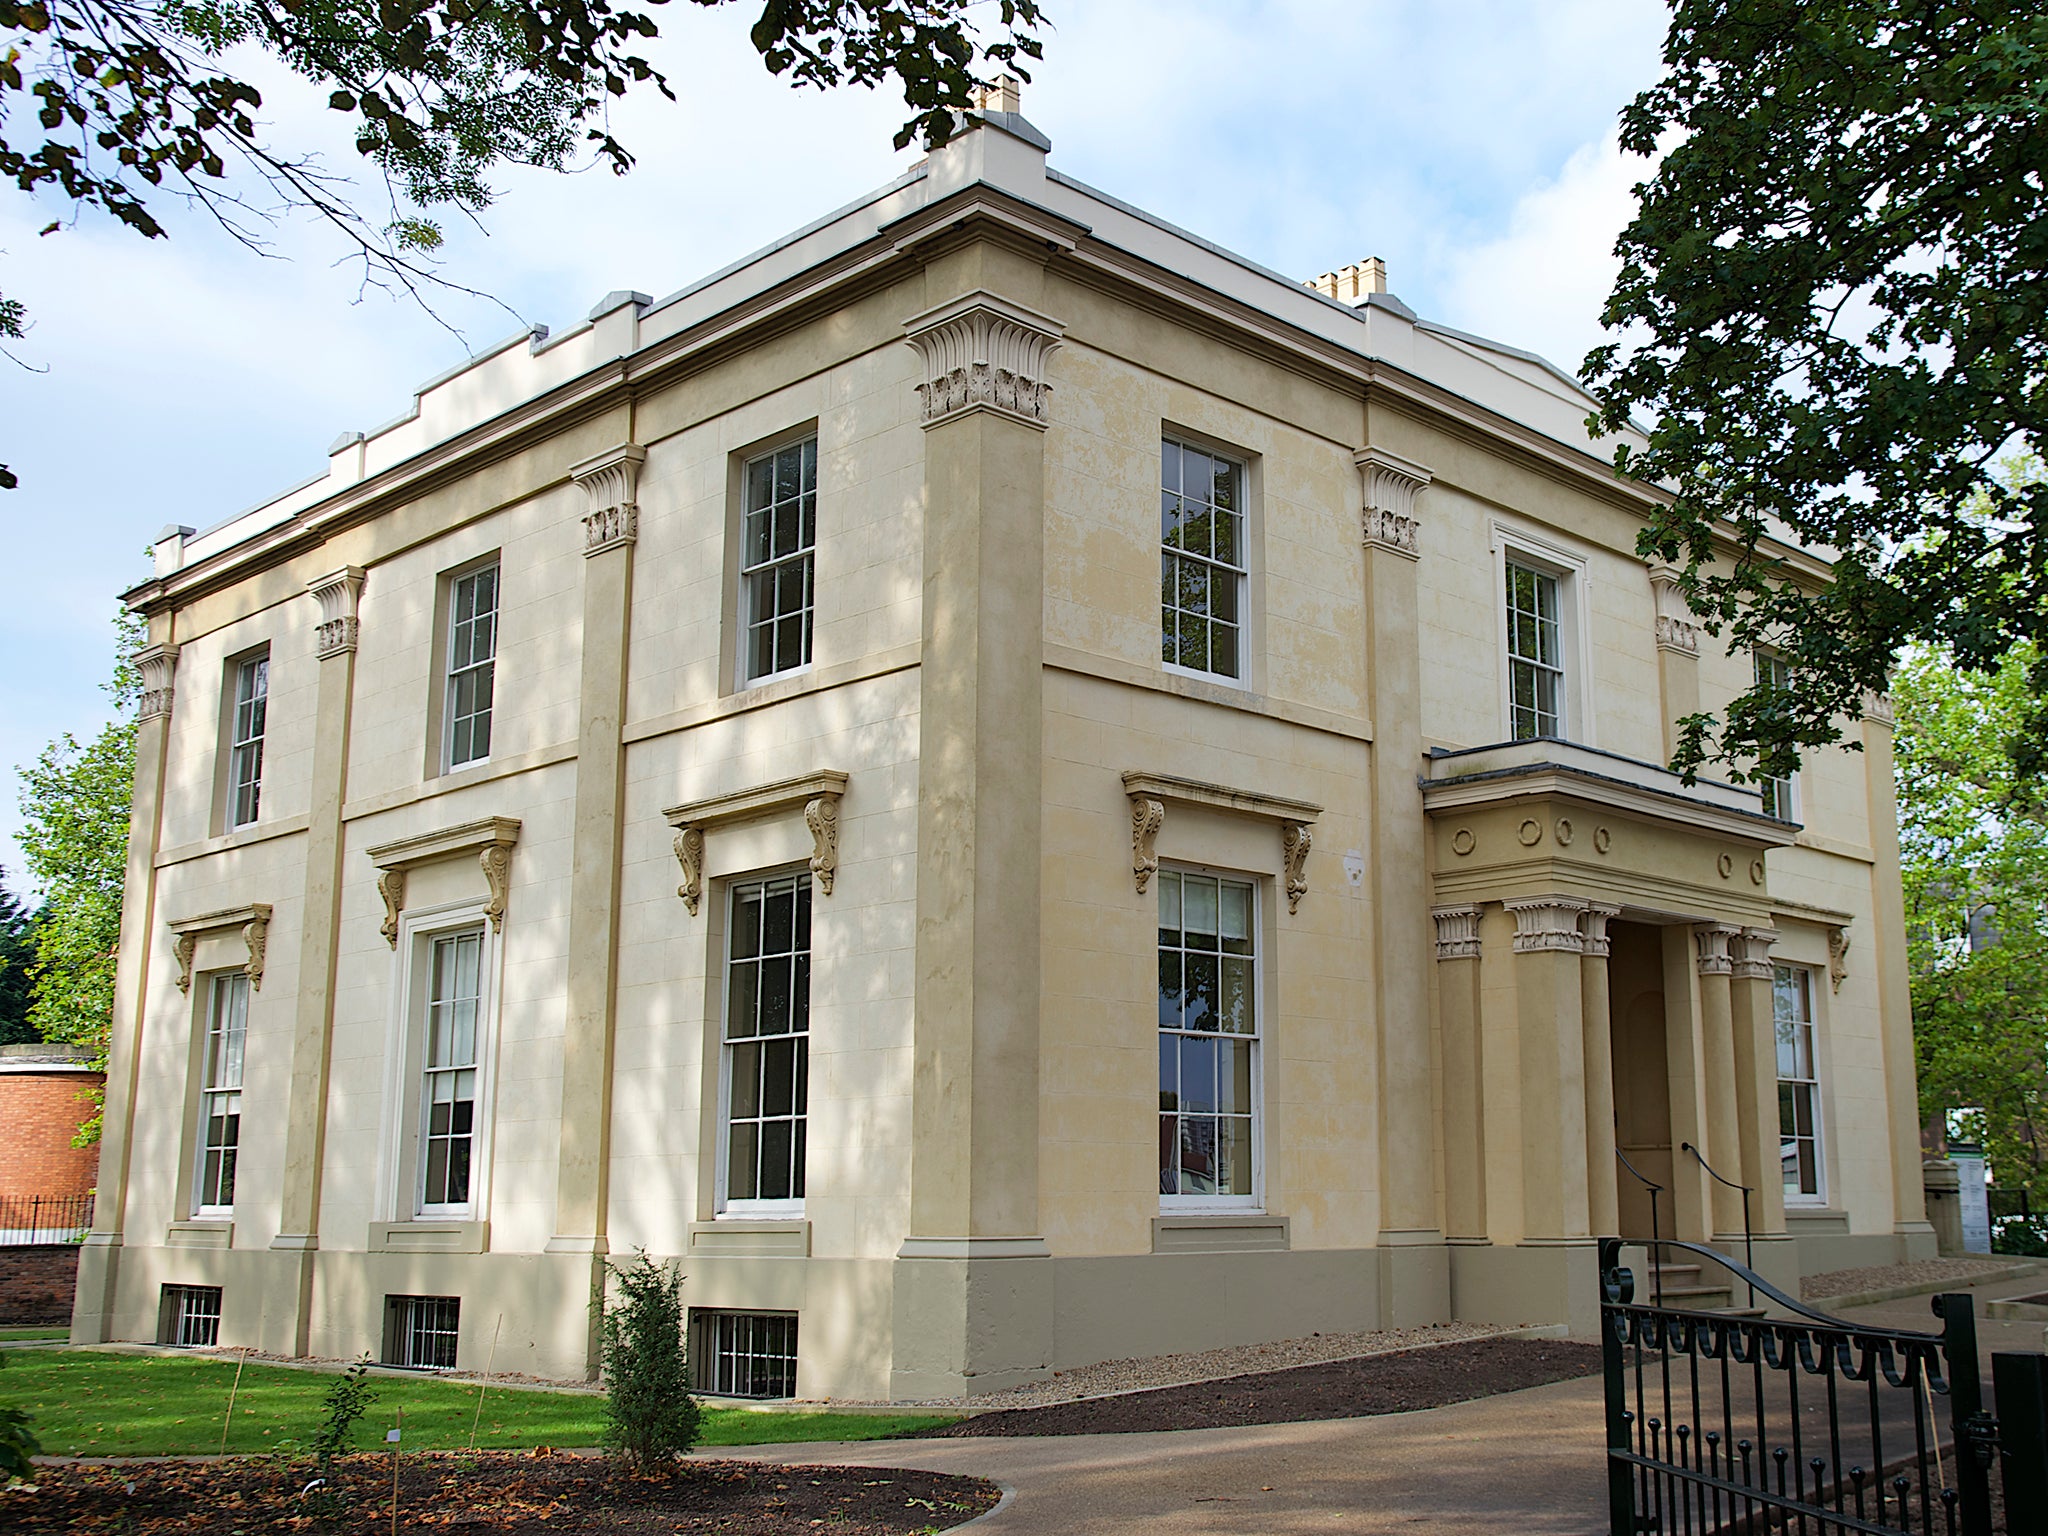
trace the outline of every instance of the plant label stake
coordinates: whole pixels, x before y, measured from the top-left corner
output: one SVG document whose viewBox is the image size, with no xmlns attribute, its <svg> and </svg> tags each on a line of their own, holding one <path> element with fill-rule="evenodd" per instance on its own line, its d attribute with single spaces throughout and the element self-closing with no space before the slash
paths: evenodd
<svg viewBox="0 0 2048 1536">
<path fill-rule="evenodd" d="M 392 1536 L 397 1536 L 399 1500 L 399 1474 L 402 1434 L 403 1410 L 401 1405 L 397 1410 L 397 1426 L 386 1433 L 386 1440 L 390 1443 L 393 1454 L 391 1524 Z"/>
<path fill-rule="evenodd" d="M 219 1451 L 220 1455 L 225 1456 L 227 1442 L 232 1423 L 232 1416 L 240 1379 L 247 1360 L 248 1346 L 242 1346 L 227 1405 Z"/>
<path fill-rule="evenodd" d="M 502 1324 L 502 1313 L 499 1313 L 494 1327 L 493 1338 L 483 1379 L 479 1384 L 476 1408 L 469 1445 L 470 1450 L 475 1449 L 485 1391 L 489 1377 L 494 1367 L 495 1350 Z"/>
</svg>

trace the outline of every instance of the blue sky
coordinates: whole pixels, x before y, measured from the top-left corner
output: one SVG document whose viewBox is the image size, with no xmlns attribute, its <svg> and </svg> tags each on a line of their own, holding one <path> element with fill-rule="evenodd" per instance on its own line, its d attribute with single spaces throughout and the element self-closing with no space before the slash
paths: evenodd
<svg viewBox="0 0 2048 1536">
<path fill-rule="evenodd" d="M 889 148 L 905 109 L 885 94 L 792 92 L 766 75 L 745 40 L 745 1 L 733 12 L 667 7 L 656 55 L 682 99 L 632 98 L 613 124 L 641 161 L 633 175 L 506 173 L 481 229 L 451 226 L 445 275 L 494 299 L 436 303 L 459 337 L 406 301 L 364 292 L 341 244 L 304 220 L 269 229 L 269 255 L 254 255 L 196 214 L 165 206 L 170 239 L 150 242 L 99 219 L 38 235 L 65 207 L 0 191 L 0 291 L 28 303 L 34 328 L 15 353 L 42 374 L 9 368 L 0 455 L 24 482 L 0 502 L 0 867 L 22 892 L 16 769 L 62 731 L 90 735 L 106 720 L 114 594 L 147 573 L 145 546 L 166 523 L 207 527 L 322 470 L 331 440 L 400 414 L 416 384 L 528 322 L 568 325 L 612 288 L 665 294 L 889 179 L 914 157 Z M 1372 254 L 1388 261 L 1391 289 L 1427 316 L 1538 351 L 1569 368 L 1600 338 L 1596 315 L 1614 266 L 1608 254 L 1645 168 L 1614 148 L 1616 113 L 1656 76 L 1667 11 L 1643 0 L 1556 0 L 1546 6 L 1369 0 L 1047 0 L 1055 25 L 1023 102 L 1063 171 L 1270 266 L 1305 278 Z M 276 142 L 322 150 L 333 168 L 355 174 L 359 162 L 316 92 L 251 59 Z"/>
</svg>

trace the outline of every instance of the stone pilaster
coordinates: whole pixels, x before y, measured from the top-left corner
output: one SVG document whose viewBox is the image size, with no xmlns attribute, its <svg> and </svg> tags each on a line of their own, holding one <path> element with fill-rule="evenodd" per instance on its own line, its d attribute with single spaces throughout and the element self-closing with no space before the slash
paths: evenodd
<svg viewBox="0 0 2048 1536">
<path fill-rule="evenodd" d="M 1693 928 L 1700 992 L 1706 1114 L 1705 1141 L 1693 1143 L 1722 1179 L 1710 1179 L 1709 1196 L 1715 1240 L 1741 1236 L 1742 1206 L 1740 1194 L 1720 1180 L 1738 1180 L 1741 1163 L 1737 1113 L 1736 1056 L 1732 1017 L 1732 959 L 1729 943 L 1741 930 L 1727 924 L 1706 924 Z"/>
<path fill-rule="evenodd" d="M 317 613 L 314 649 L 321 665 L 316 696 L 300 951 L 300 985 L 295 999 L 279 1229 L 270 1246 L 286 1255 L 265 1291 L 260 1329 L 263 1349 L 297 1357 L 308 1353 L 315 1258 L 318 1242 L 345 844 L 341 815 L 346 796 L 354 674 L 360 633 L 359 604 L 367 573 L 360 567 L 344 566 L 306 584 Z"/>
<path fill-rule="evenodd" d="M 1430 902 L 1427 825 L 1417 780 L 1422 760 L 1418 600 L 1419 498 L 1431 481 L 1431 471 L 1382 448 L 1367 446 L 1354 455 L 1361 479 L 1369 707 L 1375 724 L 1369 808 L 1380 1118 L 1382 1326 L 1409 1326 L 1441 1319 L 1446 1273 L 1440 1251 L 1443 1235 L 1430 1158 L 1420 1154 L 1433 1141 L 1432 1046 L 1429 1028 L 1428 970 L 1430 936 L 1421 919 Z M 1433 1258 L 1401 1250 L 1438 1248 Z"/>
<path fill-rule="evenodd" d="M 1594 1236 L 1619 1235 L 1618 1181 L 1609 971 L 1611 944 L 1606 925 L 1619 915 L 1619 907 L 1591 903 L 1580 918 L 1584 944 L 1582 959 L 1582 1010 L 1586 1088 L 1586 1143 L 1589 1225 Z"/>
<path fill-rule="evenodd" d="M 1776 1060 L 1771 947 L 1778 938 L 1774 929 L 1747 927 L 1732 939 L 1731 985 L 1738 1131 L 1741 1149 L 1740 1181 L 1757 1191 L 1751 1200 L 1754 1223 L 1758 1233 L 1777 1234 L 1786 1230 L 1776 1089 Z"/>
<path fill-rule="evenodd" d="M 1433 907 L 1440 1029 L 1443 1043 L 1446 1238 L 1453 1244 L 1487 1243 L 1485 1120 L 1483 1110 L 1483 1048 L 1480 1024 L 1479 978 L 1481 947 L 1479 907 L 1467 905 Z"/>
<path fill-rule="evenodd" d="M 1689 608 L 1679 584 L 1680 572 L 1670 567 L 1653 563 L 1647 570 L 1652 589 L 1666 760 L 1675 756 L 1678 743 L 1678 721 L 1700 711 L 1698 647 L 1699 624 Z"/>
<path fill-rule="evenodd" d="M 571 476 L 583 494 L 585 533 L 579 727 L 576 767 L 555 1233 L 546 1247 L 552 1255 L 587 1256 L 592 1287 L 601 1284 L 607 1237 L 624 755 L 623 734 L 637 516 L 637 480 L 647 450 L 629 441 L 571 467 Z M 595 1308 L 587 1340 L 587 1366 L 594 1375 L 598 1366 Z"/>
<path fill-rule="evenodd" d="M 1516 921 L 1514 975 L 1522 1073 L 1522 1162 L 1525 1242 L 1587 1241 L 1590 1237 L 1587 1173 L 1584 1152 L 1587 1137 L 1582 974 L 1584 941 L 1579 921 L 1588 903 L 1572 897 L 1547 896 L 1502 903 Z"/>
<path fill-rule="evenodd" d="M 106 1342 L 111 1334 L 125 1227 L 125 1205 L 133 1156 L 133 1119 L 137 1094 L 140 1040 L 147 1011 L 150 950 L 156 928 L 154 852 L 160 835 L 167 738 L 175 696 L 176 645 L 161 641 L 145 647 L 135 658 L 142 684 L 135 743 L 135 764 L 115 988 L 94 1223 L 79 1253 L 72 1331 L 74 1343 Z"/>
<path fill-rule="evenodd" d="M 928 271 L 928 283 L 976 285 L 907 324 L 907 339 L 924 363 L 918 410 L 925 429 L 923 664 L 920 669 L 920 747 L 910 1232 L 896 1262 L 893 1382 L 897 1397 L 981 1390 L 1042 1375 L 1052 1363 L 1050 1268 L 1038 1218 L 1038 1123 L 1044 442 L 1050 391 L 1045 372 L 1061 326 L 977 284 L 995 275 L 1033 293 L 1043 273 L 1002 250 L 973 246 Z"/>
</svg>

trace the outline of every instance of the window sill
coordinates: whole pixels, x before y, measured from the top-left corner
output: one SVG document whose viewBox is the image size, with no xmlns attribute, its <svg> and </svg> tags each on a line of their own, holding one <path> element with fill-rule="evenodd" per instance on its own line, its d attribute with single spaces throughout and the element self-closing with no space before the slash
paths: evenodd
<svg viewBox="0 0 2048 1536">
<path fill-rule="evenodd" d="M 488 1251 L 489 1221 L 422 1216 L 405 1222 L 372 1222 L 368 1228 L 367 1251 L 375 1253 L 482 1253 Z"/>
<path fill-rule="evenodd" d="M 1290 1219 L 1286 1217 L 1256 1212 L 1213 1211 L 1163 1214 L 1152 1219 L 1152 1250 L 1155 1254 L 1272 1251 L 1288 1251 L 1291 1247 Z"/>
<path fill-rule="evenodd" d="M 229 1250 L 233 1244 L 233 1218 L 231 1213 L 208 1214 L 170 1223 L 165 1238 L 166 1247 L 212 1250 Z"/>
<path fill-rule="evenodd" d="M 1785 1218 L 1789 1226 L 1795 1223 L 1802 1225 L 1846 1233 L 1848 1229 L 1848 1217 L 1845 1211 L 1822 1204 L 1800 1204 L 1787 1201 L 1785 1208 Z"/>
<path fill-rule="evenodd" d="M 712 1222 L 692 1222 L 688 1229 L 688 1251 L 691 1257 L 756 1257 L 807 1258 L 811 1250 L 811 1222 L 804 1217 L 757 1217 L 743 1214 L 720 1217 Z"/>
</svg>

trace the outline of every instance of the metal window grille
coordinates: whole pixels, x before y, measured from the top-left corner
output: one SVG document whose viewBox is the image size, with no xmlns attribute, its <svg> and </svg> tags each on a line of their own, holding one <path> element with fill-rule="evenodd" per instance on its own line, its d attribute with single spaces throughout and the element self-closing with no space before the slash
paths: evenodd
<svg viewBox="0 0 2048 1536">
<path fill-rule="evenodd" d="M 817 441 L 814 437 L 750 461 L 745 469 L 742 587 L 744 635 L 744 680 L 751 682 L 800 667 L 811 661 L 815 586 Z"/>
<path fill-rule="evenodd" d="M 1560 585 L 1558 577 L 1509 561 L 1506 566 L 1506 599 L 1509 639 L 1511 740 L 1523 740 L 1561 736 L 1563 728 L 1564 671 L 1560 619 Z"/>
<path fill-rule="evenodd" d="M 486 759 L 490 755 L 499 596 L 499 567 L 494 564 L 458 577 L 452 585 L 447 670 L 448 766 L 452 768 Z"/>
<path fill-rule="evenodd" d="M 1764 814 L 1781 820 L 1796 821 L 1795 775 L 1759 776 L 1758 783 Z M 1769 690 L 1789 691 L 1792 685 L 1790 666 L 1783 658 L 1759 652 L 1755 658 L 1756 680 Z"/>
<path fill-rule="evenodd" d="M 222 1310 L 222 1292 L 221 1287 L 164 1285 L 161 1292 L 159 1342 L 173 1347 L 208 1348 L 217 1346 Z"/>
<path fill-rule="evenodd" d="M 1202 449 L 1167 439 L 1162 442 L 1161 500 L 1162 574 L 1162 658 L 1165 663 L 1194 671 L 1236 678 L 1241 675 L 1242 596 L 1246 575 L 1246 552 L 1243 466 Z"/>
<path fill-rule="evenodd" d="M 471 1198 L 478 1069 L 478 1012 L 481 989 L 482 932 L 478 930 L 433 938 L 430 953 L 430 973 L 421 1090 L 420 1202 L 424 1209 L 467 1205 Z"/>
<path fill-rule="evenodd" d="M 1162 1197 L 1247 1200 L 1254 1195 L 1258 1011 L 1256 999 L 1255 898 L 1250 883 L 1164 869 L 1159 873 L 1158 994 L 1160 1117 L 1160 1189 Z"/>
<path fill-rule="evenodd" d="M 1805 968 L 1781 965 L 1774 967 L 1774 1000 L 1783 1188 L 1787 1199 L 1810 1202 L 1822 1199 L 1824 1189 L 1819 1126 L 1820 1111 L 1815 1044 L 1812 973 Z"/>
<path fill-rule="evenodd" d="M 260 791 L 267 712 L 268 655 L 241 662 L 236 669 L 234 712 L 231 724 L 229 827 L 239 827 L 257 821 L 259 813 Z"/>
<path fill-rule="evenodd" d="M 200 1108 L 200 1160 L 194 1205 L 198 1210 L 228 1210 L 234 1205 L 249 996 L 249 977 L 232 972 L 212 978 Z"/>
<path fill-rule="evenodd" d="M 799 1320 L 795 1314 L 695 1312 L 693 1352 L 698 1390 L 721 1395 L 755 1398 L 789 1398 L 796 1395 Z"/>
<path fill-rule="evenodd" d="M 731 891 L 724 1033 L 727 1133 L 725 1186 L 727 1201 L 792 1201 L 804 1198 L 806 1157 L 811 891 L 808 873 L 737 885 Z"/>
<path fill-rule="evenodd" d="M 446 1370 L 457 1367 L 460 1298 L 400 1295 L 387 1297 L 385 1363 L 403 1368 Z"/>
</svg>

